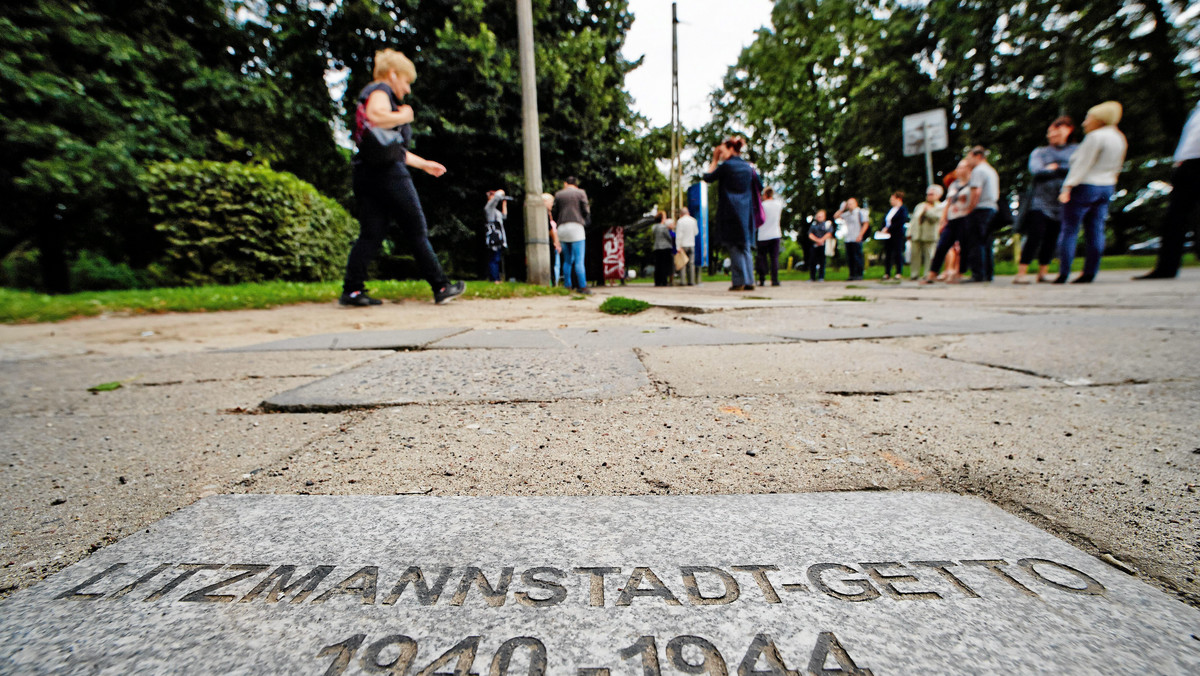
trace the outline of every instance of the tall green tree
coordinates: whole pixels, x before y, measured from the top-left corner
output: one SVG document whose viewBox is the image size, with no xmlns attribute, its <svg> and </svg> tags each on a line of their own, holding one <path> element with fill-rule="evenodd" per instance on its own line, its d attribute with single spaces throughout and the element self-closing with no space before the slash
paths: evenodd
<svg viewBox="0 0 1200 676">
<path fill-rule="evenodd" d="M 143 266 L 161 253 L 162 243 L 154 233 L 137 180 L 150 162 L 191 157 L 277 161 L 286 168 L 303 166 L 305 158 L 340 158 L 328 128 L 329 106 L 313 115 L 324 128 L 315 140 L 302 137 L 304 108 L 290 105 L 277 78 L 268 61 L 256 54 L 255 36 L 234 19 L 238 4 L 215 0 L 178 3 L 167 0 L 35 0 L 25 3 L 6 3 L 0 11 L 0 180 L 0 199 L 8 206 L 0 220 L 0 256 L 25 243 L 40 250 L 44 285 L 53 290 L 66 290 L 68 256 L 85 248 L 112 258 Z"/>
<path fill-rule="evenodd" d="M 854 194 L 882 207 L 892 190 L 923 193 L 923 159 L 901 157 L 900 120 L 904 115 L 945 106 L 950 122 L 950 149 L 934 155 L 936 171 L 947 171 L 970 145 L 988 145 L 1006 191 L 1020 192 L 1028 180 L 1025 167 L 1029 151 L 1044 142 L 1044 130 L 1051 119 L 1066 112 L 1080 120 L 1088 107 L 1106 99 L 1121 100 L 1127 111 L 1122 126 L 1130 141 L 1129 159 L 1111 221 L 1117 247 L 1154 229 L 1157 203 L 1153 183 L 1167 174 L 1162 158 L 1171 151 L 1197 89 L 1197 58 L 1189 48 L 1197 29 L 1175 23 L 1184 7 L 1166 0 L 1129 3 L 1116 0 L 1032 0 L 1006 3 L 936 0 L 927 3 L 856 0 L 777 0 L 772 16 L 774 29 L 761 31 L 728 74 L 722 90 L 713 94 L 714 121 L 702 134 L 708 143 L 728 129 L 746 131 L 768 179 L 781 184 L 792 210 L 806 215 Z"/>
</svg>

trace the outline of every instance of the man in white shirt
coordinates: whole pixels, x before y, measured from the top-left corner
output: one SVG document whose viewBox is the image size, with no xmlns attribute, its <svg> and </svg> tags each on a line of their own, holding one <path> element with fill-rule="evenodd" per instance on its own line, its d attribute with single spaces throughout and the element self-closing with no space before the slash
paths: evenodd
<svg viewBox="0 0 1200 676">
<path fill-rule="evenodd" d="M 1151 272 L 1133 279 L 1163 279 L 1176 277 L 1182 260 L 1184 243 L 1187 232 L 1200 230 L 1197 213 L 1200 202 L 1200 102 L 1191 113 L 1185 125 L 1174 156 L 1174 167 L 1171 178 L 1172 188 L 1167 211 L 1161 227 L 1161 242 L 1156 265 Z"/>
<path fill-rule="evenodd" d="M 688 261 L 684 268 L 678 271 L 681 284 L 695 285 L 698 279 L 698 269 L 695 257 L 695 240 L 698 233 L 698 224 L 695 218 L 691 217 L 687 208 L 683 207 L 677 220 L 675 229 L 676 237 L 675 241 L 676 247 L 687 255 Z"/>
<path fill-rule="evenodd" d="M 835 220 L 841 218 L 844 229 L 845 254 L 849 271 L 849 281 L 857 281 L 863 279 L 865 264 L 863 252 L 863 239 L 869 228 L 869 217 L 867 211 L 859 207 L 856 198 L 851 197 L 842 203 L 834 215 Z"/>
<path fill-rule="evenodd" d="M 971 171 L 969 182 L 970 198 L 963 247 L 963 262 L 971 269 L 971 282 L 992 281 L 992 239 L 989 228 L 997 212 L 1000 194 L 999 179 L 998 172 L 987 162 L 988 150 L 981 146 L 975 146 L 969 152 L 966 159 Z"/>
<path fill-rule="evenodd" d="M 765 286 L 768 271 L 772 281 L 772 286 L 780 286 L 778 275 L 778 262 L 782 235 L 781 224 L 781 217 L 783 209 L 782 201 L 777 199 L 772 188 L 768 187 L 762 191 L 762 203 L 765 219 L 757 232 L 757 272 L 760 286 Z"/>
</svg>

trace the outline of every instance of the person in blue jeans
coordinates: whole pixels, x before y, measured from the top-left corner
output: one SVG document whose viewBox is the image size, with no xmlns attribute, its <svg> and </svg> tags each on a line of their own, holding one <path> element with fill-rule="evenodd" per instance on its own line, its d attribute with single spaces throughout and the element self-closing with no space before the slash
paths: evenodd
<svg viewBox="0 0 1200 676">
<path fill-rule="evenodd" d="M 1079 231 L 1082 225 L 1085 241 L 1085 260 L 1082 272 L 1072 283 L 1092 283 L 1098 270 L 1105 243 L 1104 229 L 1110 201 L 1124 161 L 1128 145 L 1125 136 L 1117 127 L 1122 115 L 1122 107 L 1117 101 L 1108 101 L 1090 108 L 1082 124 L 1086 136 L 1071 158 L 1069 171 L 1058 199 L 1063 204 L 1062 225 L 1059 241 L 1060 273 L 1054 284 L 1066 283 L 1074 259 Z"/>
<path fill-rule="evenodd" d="M 566 287 L 587 296 L 591 293 L 587 288 L 585 266 L 585 249 L 586 227 L 590 225 L 590 209 L 586 193 L 578 187 L 578 180 L 573 175 L 564 180 L 564 188 L 554 195 L 554 201 L 552 209 L 553 220 L 558 224 L 558 237 L 562 247 L 562 272 Z"/>
</svg>

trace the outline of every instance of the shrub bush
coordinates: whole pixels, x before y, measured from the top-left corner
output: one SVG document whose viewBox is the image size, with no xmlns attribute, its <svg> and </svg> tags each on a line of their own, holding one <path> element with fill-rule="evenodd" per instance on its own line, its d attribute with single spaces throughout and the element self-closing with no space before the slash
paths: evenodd
<svg viewBox="0 0 1200 676">
<path fill-rule="evenodd" d="M 150 210 L 157 221 L 156 227 L 167 239 L 167 250 L 162 265 L 169 282 L 187 284 L 224 284 L 278 280 L 293 281 L 323 281 L 340 277 L 355 230 L 355 222 L 342 207 L 293 175 L 276 172 L 265 166 L 190 160 L 176 163 L 160 163 L 149 166 L 142 182 L 149 195 Z"/>
<path fill-rule="evenodd" d="M 71 288 L 75 291 L 94 291 L 148 288 L 154 285 L 149 273 L 133 270 L 127 263 L 113 263 L 102 255 L 84 250 L 79 252 L 70 265 Z"/>
<path fill-rule="evenodd" d="M 41 286 L 40 252 L 35 248 L 27 248 L 20 246 L 6 255 L 0 263 L 0 285 L 6 288 L 27 289 L 35 289 Z"/>
</svg>

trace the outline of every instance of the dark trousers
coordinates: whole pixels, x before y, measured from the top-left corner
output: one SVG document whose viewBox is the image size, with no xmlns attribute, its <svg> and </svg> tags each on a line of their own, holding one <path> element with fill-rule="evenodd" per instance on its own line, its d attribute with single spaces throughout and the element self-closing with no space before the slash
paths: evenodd
<svg viewBox="0 0 1200 676">
<path fill-rule="evenodd" d="M 996 209 L 983 209 L 977 208 L 966 216 L 967 225 L 964 229 L 964 237 L 962 241 L 963 263 L 960 268 L 970 270 L 972 278 L 977 281 L 984 281 L 990 279 L 987 270 L 987 263 L 990 258 L 991 239 L 988 233 L 988 228 L 996 213 Z M 989 248 L 989 252 L 985 253 L 985 247 Z"/>
<path fill-rule="evenodd" d="M 654 274 L 655 286 L 667 286 L 674 271 L 674 254 L 672 249 L 654 249 L 654 260 L 655 270 Z"/>
<path fill-rule="evenodd" d="M 1028 265 L 1036 258 L 1040 265 L 1049 265 L 1055 256 L 1060 228 L 1060 221 L 1036 210 L 1030 210 L 1025 220 L 1025 241 L 1021 251 L 1020 263 Z"/>
<path fill-rule="evenodd" d="M 850 280 L 859 280 L 863 278 L 865 262 L 862 243 L 857 241 L 845 241 L 845 252 Z"/>
<path fill-rule="evenodd" d="M 488 270 L 489 280 L 495 282 L 502 281 L 502 262 L 503 248 L 493 250 L 489 250 L 488 261 Z"/>
<path fill-rule="evenodd" d="M 935 275 L 940 272 L 946 256 L 956 242 L 961 244 L 962 251 L 966 252 L 966 245 L 964 241 L 965 233 L 969 228 L 968 218 L 964 217 L 949 220 L 940 235 L 930 269 Z M 964 267 L 960 264 L 960 270 Z"/>
<path fill-rule="evenodd" d="M 760 286 L 765 285 L 765 281 L 768 271 L 773 285 L 779 285 L 778 270 L 778 263 L 781 238 L 776 238 L 768 240 L 761 240 L 757 242 L 756 267 Z"/>
<path fill-rule="evenodd" d="M 900 277 L 903 273 L 905 241 L 904 236 L 895 236 L 885 241 L 884 250 L 884 267 L 886 275 L 890 275 L 893 265 L 895 268 L 895 274 Z"/>
<path fill-rule="evenodd" d="M 810 279 L 814 281 L 820 280 L 824 280 L 826 260 L 825 244 L 813 244 L 806 248 Z"/>
<path fill-rule="evenodd" d="M 1197 216 L 1197 209 L 1200 205 L 1200 158 L 1187 160 L 1173 170 L 1172 177 L 1172 189 L 1165 218 L 1161 227 L 1161 243 L 1155 270 L 1160 273 L 1173 276 L 1177 274 L 1182 261 L 1184 243 L 1188 230 L 1200 227 Z"/>
<path fill-rule="evenodd" d="M 360 233 L 349 254 L 343 288 L 344 294 L 363 290 L 369 265 L 378 252 L 391 221 L 395 220 L 409 244 L 421 274 L 434 290 L 440 289 L 449 283 L 428 240 L 428 229 L 421 205 L 410 175 L 402 165 L 395 164 L 384 167 L 360 165 L 353 166 L 353 186 L 360 226 Z"/>
</svg>

